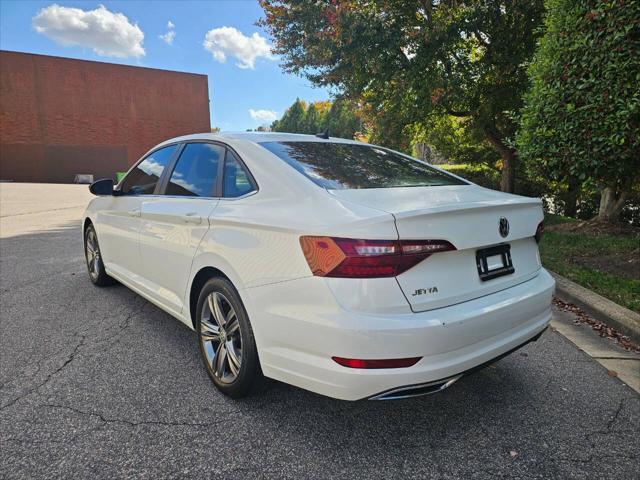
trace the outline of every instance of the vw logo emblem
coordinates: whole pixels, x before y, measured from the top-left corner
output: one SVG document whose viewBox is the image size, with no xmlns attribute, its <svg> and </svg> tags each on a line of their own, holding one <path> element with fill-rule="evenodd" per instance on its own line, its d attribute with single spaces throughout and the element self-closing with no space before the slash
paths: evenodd
<svg viewBox="0 0 640 480">
<path fill-rule="evenodd" d="M 509 223 L 509 222 L 506 217 L 501 217 L 499 221 L 499 232 L 500 234 L 503 238 L 508 236 L 510 228 Z"/>
</svg>

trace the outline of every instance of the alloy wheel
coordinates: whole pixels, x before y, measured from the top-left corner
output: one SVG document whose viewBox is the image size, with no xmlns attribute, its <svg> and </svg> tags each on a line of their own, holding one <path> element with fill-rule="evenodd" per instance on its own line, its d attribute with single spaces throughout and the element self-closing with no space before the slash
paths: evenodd
<svg viewBox="0 0 640 480">
<path fill-rule="evenodd" d="M 216 379 L 224 383 L 232 383 L 239 374 L 242 362 L 242 341 L 240 325 L 235 310 L 228 299 L 221 292 L 211 292 L 202 306 L 200 321 L 200 341 L 206 356 L 207 364 Z"/>
<path fill-rule="evenodd" d="M 90 229 L 87 235 L 85 244 L 87 264 L 90 276 L 93 280 L 97 279 L 100 273 L 101 263 L 101 256 L 96 234 L 94 230 Z"/>
</svg>

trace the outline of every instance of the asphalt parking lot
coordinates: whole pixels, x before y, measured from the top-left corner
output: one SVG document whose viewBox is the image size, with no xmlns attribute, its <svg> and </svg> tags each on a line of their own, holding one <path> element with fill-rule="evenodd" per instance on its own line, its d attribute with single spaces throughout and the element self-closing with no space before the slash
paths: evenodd
<svg viewBox="0 0 640 480">
<path fill-rule="evenodd" d="M 156 478 L 197 476 L 203 478 L 521 478 L 637 478 L 640 448 L 640 396 L 554 331 L 549 331 L 539 340 L 481 372 L 465 378 L 441 394 L 396 402 L 341 402 L 272 381 L 261 395 L 237 402 L 221 396 L 210 382 L 199 359 L 195 333 L 121 285 L 99 290 L 89 282 L 84 264 L 79 217 L 90 196 L 85 186 L 0 184 L 0 478 Z"/>
</svg>

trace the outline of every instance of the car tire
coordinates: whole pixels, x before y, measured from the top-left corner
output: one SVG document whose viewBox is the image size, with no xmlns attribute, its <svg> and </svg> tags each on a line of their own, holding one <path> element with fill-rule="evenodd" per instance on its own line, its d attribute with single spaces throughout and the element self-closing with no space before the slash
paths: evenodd
<svg viewBox="0 0 640 480">
<path fill-rule="evenodd" d="M 199 296 L 196 311 L 196 328 L 201 356 L 208 374 L 215 385 L 221 392 L 232 398 L 241 398 L 257 391 L 263 384 L 264 379 L 261 370 L 255 340 L 250 322 L 242 301 L 232 283 L 226 278 L 216 277 L 209 280 L 202 289 Z"/>
<path fill-rule="evenodd" d="M 102 287 L 112 285 L 116 283 L 116 281 L 106 273 L 102 256 L 98 241 L 97 234 L 93 225 L 89 224 L 85 230 L 84 241 L 84 246 L 86 263 L 90 279 L 94 285 Z"/>
</svg>

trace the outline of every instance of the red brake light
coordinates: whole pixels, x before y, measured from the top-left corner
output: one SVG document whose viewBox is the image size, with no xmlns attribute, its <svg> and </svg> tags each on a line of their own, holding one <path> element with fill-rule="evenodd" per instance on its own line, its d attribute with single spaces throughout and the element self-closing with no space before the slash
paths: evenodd
<svg viewBox="0 0 640 480">
<path fill-rule="evenodd" d="M 455 250 L 454 246 L 447 241 L 441 240 L 365 240 L 327 237 L 301 236 L 300 241 L 303 252 L 313 274 L 317 276 L 348 278 L 370 278 L 393 277 L 398 275 L 411 268 L 434 253 Z"/>
<path fill-rule="evenodd" d="M 394 359 L 378 359 L 372 360 L 356 359 L 352 359 L 335 356 L 331 358 L 337 363 L 345 367 L 351 368 L 366 369 L 397 368 L 406 368 L 414 365 L 423 357 L 418 357 Z"/>
<path fill-rule="evenodd" d="M 542 222 L 540 222 L 537 227 L 535 235 L 535 239 L 538 244 L 541 240 L 543 236 L 544 232 L 544 223 Z"/>
</svg>

